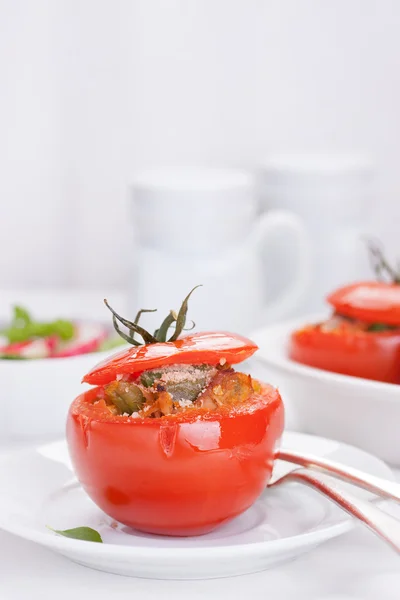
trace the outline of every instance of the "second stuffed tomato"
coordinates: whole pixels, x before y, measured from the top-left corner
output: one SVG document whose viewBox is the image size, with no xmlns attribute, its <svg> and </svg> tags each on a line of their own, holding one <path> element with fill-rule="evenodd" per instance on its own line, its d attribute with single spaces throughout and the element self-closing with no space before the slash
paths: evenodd
<svg viewBox="0 0 400 600">
<path fill-rule="evenodd" d="M 331 317 L 322 322 L 307 325 L 293 332 L 289 341 L 288 355 L 293 360 L 317 368 L 346 375 L 395 384 L 400 384 L 400 272 L 393 268 L 386 259 L 380 246 L 372 241 L 368 243 L 370 256 L 378 281 L 367 281 L 357 282 L 338 288 L 327 297 L 334 311 Z M 389 281 L 382 280 L 383 273 L 388 277 Z"/>
<path fill-rule="evenodd" d="M 186 536 L 203 534 L 232 519 L 250 507 L 263 491 L 271 476 L 274 459 L 283 428 L 283 406 L 279 391 L 235 370 L 230 366 L 251 356 L 257 348 L 251 341 L 240 336 L 219 332 L 196 334 L 177 339 L 163 341 L 164 333 L 154 333 L 153 341 L 145 331 L 145 344 L 126 351 L 95 367 L 83 380 L 98 386 L 81 395 L 73 402 L 68 416 L 67 437 L 73 464 L 82 486 L 95 503 L 109 516 L 130 527 L 155 534 Z M 185 320 L 173 313 L 178 332 Z M 124 326 L 130 327 L 136 324 L 123 319 Z"/>
</svg>

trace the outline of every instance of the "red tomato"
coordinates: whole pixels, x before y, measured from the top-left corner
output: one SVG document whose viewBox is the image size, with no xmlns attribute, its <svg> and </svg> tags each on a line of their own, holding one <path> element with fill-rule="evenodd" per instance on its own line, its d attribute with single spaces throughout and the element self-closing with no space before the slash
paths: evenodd
<svg viewBox="0 0 400 600">
<path fill-rule="evenodd" d="M 337 290 L 328 296 L 327 300 L 336 310 L 339 314 L 361 320 L 368 323 L 372 323 L 376 322 L 391 325 L 400 325 L 400 285 L 381 282 L 362 282 L 348 285 Z"/>
<path fill-rule="evenodd" d="M 113 355 L 97 365 L 89 373 L 84 376 L 83 381 L 95 385 L 103 385 L 114 380 L 118 374 L 138 374 L 143 371 L 173 364 L 204 364 L 217 365 L 221 358 L 230 364 L 236 364 L 250 357 L 258 348 L 256 344 L 247 338 L 234 334 L 223 332 L 201 332 L 181 338 L 174 342 L 156 343 L 137 347 L 133 347 Z"/>
<path fill-rule="evenodd" d="M 294 332 L 291 337 L 289 347 L 289 357 L 297 362 L 325 370 L 358 377 L 391 383 L 400 383 L 400 330 L 381 332 L 369 332 L 349 330 L 337 330 L 325 331 L 316 326 L 312 326 Z"/>
<path fill-rule="evenodd" d="M 152 533 L 179 536 L 200 535 L 237 516 L 251 506 L 264 489 L 271 476 L 274 458 L 282 431 L 284 418 L 282 401 L 278 391 L 263 384 L 261 394 L 254 393 L 248 402 L 240 407 L 209 412 L 197 408 L 161 418 L 143 419 L 111 415 L 102 400 L 94 404 L 100 388 L 94 388 L 77 397 L 70 409 L 67 424 L 67 439 L 74 467 L 82 486 L 95 503 L 109 516 L 130 527 Z"/>
</svg>

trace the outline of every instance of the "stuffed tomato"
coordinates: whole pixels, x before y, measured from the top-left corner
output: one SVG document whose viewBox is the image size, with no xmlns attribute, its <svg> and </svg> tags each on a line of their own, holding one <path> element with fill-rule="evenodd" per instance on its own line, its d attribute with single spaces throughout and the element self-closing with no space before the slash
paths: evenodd
<svg viewBox="0 0 400 600">
<path fill-rule="evenodd" d="M 376 268 L 378 275 L 384 270 L 389 272 L 392 281 L 371 281 L 355 283 L 339 288 L 329 295 L 327 300 L 333 308 L 333 315 L 328 319 L 320 323 L 307 325 L 291 334 L 289 346 L 289 357 L 296 361 L 317 368 L 348 375 L 390 383 L 400 383 L 400 275 L 390 268 L 377 246 L 370 246 L 371 253 L 376 262 Z"/>
<path fill-rule="evenodd" d="M 67 439 L 74 468 L 85 491 L 104 512 L 117 521 L 139 530 L 157 534 L 184 536 L 204 534 L 235 517 L 250 507 L 261 493 L 270 479 L 275 455 L 283 429 L 283 404 L 277 390 L 233 369 L 233 365 L 251 356 L 257 348 L 255 344 L 243 337 L 223 332 L 201 333 L 180 337 L 186 321 L 187 297 L 178 313 L 171 312 L 153 336 L 138 325 L 138 318 L 133 322 L 123 319 L 114 312 L 114 326 L 134 343 L 135 347 L 114 356 L 96 367 L 83 380 L 96 386 L 75 399 L 70 409 L 67 426 Z M 167 340 L 167 333 L 171 325 L 176 327 L 173 335 Z M 139 345 L 134 334 L 142 335 L 144 344 Z M 128 328 L 129 334 L 122 332 L 121 324 Z"/>
<path fill-rule="evenodd" d="M 329 321 L 313 325 L 308 325 L 292 333 L 289 345 L 289 357 L 297 362 L 325 370 L 342 374 L 389 383 L 400 383 L 400 328 L 392 331 L 373 331 L 341 320 L 339 316 Z"/>
</svg>

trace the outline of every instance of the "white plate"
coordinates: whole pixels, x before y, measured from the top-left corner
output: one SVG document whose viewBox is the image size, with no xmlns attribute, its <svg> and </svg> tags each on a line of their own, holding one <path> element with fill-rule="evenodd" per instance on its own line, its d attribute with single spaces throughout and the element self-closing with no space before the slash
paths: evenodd
<svg viewBox="0 0 400 600">
<path fill-rule="evenodd" d="M 248 511 L 230 523 L 205 536 L 189 538 L 174 538 L 143 534 L 119 525 L 114 529 L 112 521 L 93 504 L 77 483 L 72 472 L 65 442 L 58 442 L 34 449 L 24 450 L 0 457 L 0 480 L 4 482 L 0 499 L 0 528 L 43 545 L 81 564 L 100 570 L 124 575 L 162 579 L 189 579 L 222 577 L 260 571 L 305 552 L 325 541 L 349 530 L 353 523 L 343 512 L 316 492 L 297 484 L 286 484 L 266 491 Z M 332 441 L 301 434 L 285 433 L 284 446 L 301 451 L 309 451 L 321 456 L 328 456 L 386 478 L 393 478 L 390 470 L 384 463 L 360 450 Z M 86 525 L 97 529 L 103 537 L 103 544 L 74 540 L 59 536 L 46 529 L 46 524 L 59 530 Z"/>
<path fill-rule="evenodd" d="M 251 337 L 259 346 L 259 350 L 254 357 L 254 373 L 258 377 L 279 387 L 292 420 L 290 426 L 298 430 L 340 440 L 357 446 L 396 466 L 400 466 L 400 385 L 378 382 L 334 373 L 296 363 L 288 358 L 287 353 L 288 340 L 291 332 L 306 323 L 319 322 L 322 315 L 314 315 L 304 318 L 282 323 L 253 332 Z"/>
</svg>

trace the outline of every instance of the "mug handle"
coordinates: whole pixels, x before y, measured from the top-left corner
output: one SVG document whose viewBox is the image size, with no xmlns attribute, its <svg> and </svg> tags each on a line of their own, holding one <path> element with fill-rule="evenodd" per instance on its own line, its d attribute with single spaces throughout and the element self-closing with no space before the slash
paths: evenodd
<svg viewBox="0 0 400 600">
<path fill-rule="evenodd" d="M 280 293 L 277 298 L 267 303 L 263 310 L 261 324 L 266 325 L 287 316 L 299 303 L 303 299 L 311 280 L 311 245 L 307 231 L 301 218 L 289 211 L 281 210 L 271 210 L 261 215 L 257 225 L 253 240 L 258 251 L 265 245 L 272 236 L 279 232 L 292 241 L 292 252 L 295 259 L 295 269 L 296 275 Z"/>
</svg>

